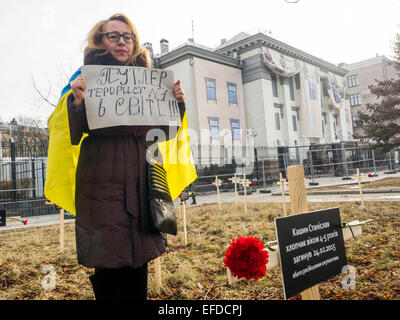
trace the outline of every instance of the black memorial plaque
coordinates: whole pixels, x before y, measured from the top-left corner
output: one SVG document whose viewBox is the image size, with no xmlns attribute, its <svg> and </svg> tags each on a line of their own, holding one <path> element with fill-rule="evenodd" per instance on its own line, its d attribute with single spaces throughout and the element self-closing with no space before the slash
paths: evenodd
<svg viewBox="0 0 400 320">
<path fill-rule="evenodd" d="M 4 209 L 0 209 L 0 227 L 2 226 L 6 226 L 6 210 Z"/>
<path fill-rule="evenodd" d="M 276 232 L 279 248 L 285 299 L 292 297 L 311 287 L 332 277 L 341 273 L 343 267 L 347 265 L 347 261 L 341 224 L 339 208 L 332 208 L 308 213 L 293 215 L 275 219 L 275 224 Z"/>
</svg>

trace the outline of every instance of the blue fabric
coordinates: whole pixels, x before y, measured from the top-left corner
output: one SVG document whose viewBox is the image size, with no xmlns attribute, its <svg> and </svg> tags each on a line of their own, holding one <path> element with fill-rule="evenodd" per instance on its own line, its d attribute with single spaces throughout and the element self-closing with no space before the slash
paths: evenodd
<svg viewBox="0 0 400 320">
<path fill-rule="evenodd" d="M 68 85 L 65 86 L 61 93 L 60 100 L 70 89 L 71 91 L 71 88 L 70 83 L 74 80 L 80 75 L 81 75 L 81 68 L 79 68 L 72 76 L 69 81 Z"/>
</svg>

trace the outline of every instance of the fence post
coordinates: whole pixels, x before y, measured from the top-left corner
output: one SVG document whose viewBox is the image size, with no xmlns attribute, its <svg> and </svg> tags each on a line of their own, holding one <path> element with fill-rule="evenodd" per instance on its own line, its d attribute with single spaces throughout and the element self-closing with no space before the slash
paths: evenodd
<svg viewBox="0 0 400 320">
<path fill-rule="evenodd" d="M 15 143 L 12 138 L 10 141 L 10 145 L 11 163 L 11 170 L 12 190 L 12 198 L 15 202 L 17 199 L 17 190 L 16 166 L 16 154 Z"/>
<path fill-rule="evenodd" d="M 342 153 L 342 160 L 344 168 L 344 178 L 343 176 L 342 180 L 351 180 L 351 176 L 350 178 L 348 174 L 348 169 L 346 155 L 346 153 L 343 142 L 341 145 Z"/>
<path fill-rule="evenodd" d="M 311 179 L 312 179 L 310 183 L 308 184 L 314 186 L 316 186 L 320 184 L 316 182 L 315 183 L 314 171 L 312 157 L 312 152 L 313 151 L 309 150 L 310 167 Z"/>
<path fill-rule="evenodd" d="M 383 173 L 388 174 L 393 174 L 397 173 L 396 171 L 392 169 L 392 162 L 391 151 L 388 152 L 389 158 L 389 167 L 388 165 L 389 171 Z"/>
<path fill-rule="evenodd" d="M 285 152 L 284 151 L 283 156 L 284 166 L 285 178 L 287 178 L 287 157 L 286 159 L 287 153 Z"/>
<path fill-rule="evenodd" d="M 264 190 L 266 189 L 265 174 L 264 159 L 262 159 L 262 163 L 263 177 L 263 186 Z"/>
<path fill-rule="evenodd" d="M 36 198 L 36 180 L 35 165 L 35 161 L 32 157 L 31 161 L 32 177 L 32 186 L 33 192 L 32 194 L 33 198 Z"/>
<path fill-rule="evenodd" d="M 41 162 L 42 178 L 42 188 L 41 197 L 44 196 L 45 182 L 45 171 L 46 171 L 44 166 L 44 162 L 42 158 Z"/>
<path fill-rule="evenodd" d="M 254 149 L 255 162 L 256 178 L 258 183 L 259 178 L 258 167 L 258 158 L 257 149 L 255 146 Z"/>
<path fill-rule="evenodd" d="M 376 168 L 375 152 L 375 150 L 372 150 L 372 154 L 373 164 L 374 172 L 373 176 L 375 177 L 378 176 Z"/>
<path fill-rule="evenodd" d="M 271 190 L 267 190 L 266 187 L 265 174 L 264 159 L 262 159 L 262 163 L 263 177 L 263 190 L 259 190 L 260 193 L 271 193 Z"/>
</svg>

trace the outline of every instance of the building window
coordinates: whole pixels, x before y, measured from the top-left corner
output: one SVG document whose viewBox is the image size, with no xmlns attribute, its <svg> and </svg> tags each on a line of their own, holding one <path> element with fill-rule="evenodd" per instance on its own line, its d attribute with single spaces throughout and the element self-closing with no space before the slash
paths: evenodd
<svg viewBox="0 0 400 320">
<path fill-rule="evenodd" d="M 361 105 L 361 95 L 359 94 L 354 94 L 349 96 L 350 104 L 351 107 Z"/>
<path fill-rule="evenodd" d="M 275 115 L 275 122 L 276 130 L 280 130 L 281 129 L 280 126 L 280 112 L 276 112 Z"/>
<path fill-rule="evenodd" d="M 209 121 L 210 135 L 211 139 L 215 140 L 219 140 L 220 137 L 219 132 L 219 122 L 218 118 L 209 118 L 208 121 Z"/>
<path fill-rule="evenodd" d="M 348 123 L 350 123 L 350 119 L 349 112 L 346 108 L 345 110 L 345 115 L 347 124 Z"/>
<path fill-rule="evenodd" d="M 216 84 L 215 79 L 206 78 L 205 80 L 206 84 L 207 100 L 212 100 L 216 101 Z"/>
<path fill-rule="evenodd" d="M 317 88 L 316 84 L 312 81 L 309 80 L 309 89 L 310 99 L 315 100 L 317 100 L 318 99 Z"/>
<path fill-rule="evenodd" d="M 280 109 L 280 116 L 282 120 L 284 117 L 284 105 L 282 104 L 274 103 L 274 108 Z"/>
<path fill-rule="evenodd" d="M 358 122 L 360 119 L 360 117 L 356 115 L 355 115 L 353 116 L 352 117 L 352 122 L 353 128 L 357 127 Z"/>
<path fill-rule="evenodd" d="M 273 95 L 274 97 L 278 97 L 278 90 L 277 79 L 276 74 L 272 73 L 271 75 L 272 87 Z"/>
<path fill-rule="evenodd" d="M 240 124 L 239 120 L 231 120 L 231 124 L 232 140 L 240 140 Z"/>
<path fill-rule="evenodd" d="M 300 116 L 299 107 L 292 106 L 291 109 L 292 111 L 296 112 L 297 121 L 300 121 Z"/>
<path fill-rule="evenodd" d="M 322 82 L 323 96 L 327 97 L 329 96 L 328 89 L 328 81 L 327 79 L 323 79 Z"/>
<path fill-rule="evenodd" d="M 333 125 L 334 131 L 335 139 L 337 139 L 337 130 L 336 123 L 334 120 Z"/>
<path fill-rule="evenodd" d="M 237 104 L 237 85 L 232 83 L 227 83 L 228 94 L 229 104 Z"/>
<path fill-rule="evenodd" d="M 357 73 L 356 75 L 352 75 L 347 78 L 348 80 L 348 88 L 350 88 L 354 87 L 359 86 L 359 79 Z"/>
<path fill-rule="evenodd" d="M 297 119 L 296 115 L 292 115 L 293 131 L 296 132 L 297 132 Z"/>
<path fill-rule="evenodd" d="M 322 128 L 323 138 L 325 138 L 325 127 L 327 123 L 327 113 L 323 112 L 322 115 Z"/>
<path fill-rule="evenodd" d="M 295 79 L 296 89 L 301 89 L 300 79 L 300 75 L 298 72 L 295 76 Z"/>
<path fill-rule="evenodd" d="M 289 78 L 289 84 L 290 100 L 293 101 L 295 100 L 294 92 L 293 79 L 294 78 L 291 78 L 293 77 Z"/>
</svg>

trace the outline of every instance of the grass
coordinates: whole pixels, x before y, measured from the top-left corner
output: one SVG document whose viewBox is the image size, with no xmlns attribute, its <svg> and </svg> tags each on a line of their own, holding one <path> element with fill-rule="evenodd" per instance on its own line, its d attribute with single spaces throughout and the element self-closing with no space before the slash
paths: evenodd
<svg viewBox="0 0 400 320">
<path fill-rule="evenodd" d="M 366 178 L 361 180 L 362 184 L 362 189 L 386 189 L 399 188 L 400 186 L 400 178 L 385 178 L 381 180 L 375 181 L 371 181 L 373 182 L 368 181 L 368 178 Z M 318 190 L 323 191 L 334 190 L 338 191 L 339 190 L 357 190 L 358 186 L 358 181 L 356 177 L 353 184 L 333 186 L 329 186 L 317 188 L 313 188 L 313 192 Z"/>
<path fill-rule="evenodd" d="M 223 261 L 224 255 L 233 238 L 244 236 L 254 236 L 269 241 L 275 240 L 274 219 L 282 214 L 282 206 L 278 203 L 248 203 L 248 216 L 241 205 L 238 209 L 234 204 L 223 204 L 220 212 L 217 204 L 187 207 L 188 233 L 188 246 L 184 245 L 181 218 L 178 213 L 179 232 L 177 236 L 168 236 L 169 246 L 168 251 L 161 257 L 162 277 L 163 286 L 159 289 L 155 285 L 153 262 L 149 264 L 149 299 L 268 299 L 283 299 L 280 269 L 267 270 L 266 276 L 258 281 L 252 280 L 229 285 L 227 281 L 226 270 Z M 88 277 L 93 271 L 77 264 L 74 224 L 65 224 L 65 253 L 59 253 L 59 226 L 40 227 L 0 233 L 0 299 L 61 299 L 95 299 Z M 346 248 L 348 263 L 356 268 L 356 288 L 346 290 L 340 285 L 344 275 L 339 275 L 319 285 L 321 298 L 326 300 L 345 299 L 400 299 L 400 222 L 398 218 L 400 207 L 399 202 L 366 202 L 366 208 L 361 210 L 359 202 L 347 203 L 309 203 L 310 211 L 339 206 L 342 220 L 346 221 L 374 219 L 372 223 L 363 226 L 363 236 L 359 239 L 346 242 Z M 47 274 L 41 272 L 46 265 L 53 266 L 56 276 L 56 288 L 52 290 L 43 290 L 42 283 Z"/>
</svg>

